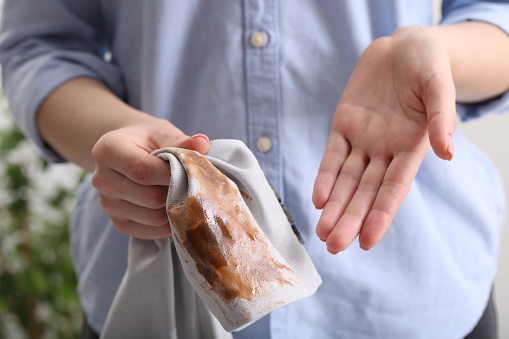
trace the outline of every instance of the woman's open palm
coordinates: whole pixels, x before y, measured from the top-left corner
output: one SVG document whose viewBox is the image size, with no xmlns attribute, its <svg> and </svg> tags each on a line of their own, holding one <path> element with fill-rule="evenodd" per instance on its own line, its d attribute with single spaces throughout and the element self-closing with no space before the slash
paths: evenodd
<svg viewBox="0 0 509 339">
<path fill-rule="evenodd" d="M 346 87 L 334 116 L 326 150 L 316 179 L 313 197 L 314 205 L 323 211 L 317 226 L 317 234 L 332 254 L 346 249 L 358 235 L 361 248 L 366 249 L 373 247 L 383 236 L 407 194 L 411 184 L 431 144 L 436 154 L 442 159 L 451 160 L 453 155 L 452 134 L 455 124 L 455 92 L 447 50 L 430 38 L 423 36 L 417 27 L 415 31 L 406 32 L 377 40 L 368 47 L 361 57 Z"/>
</svg>

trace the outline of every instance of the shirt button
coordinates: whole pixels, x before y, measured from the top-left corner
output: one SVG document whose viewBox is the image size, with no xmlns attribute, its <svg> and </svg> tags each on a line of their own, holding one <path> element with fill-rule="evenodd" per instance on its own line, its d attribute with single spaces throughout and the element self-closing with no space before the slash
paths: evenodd
<svg viewBox="0 0 509 339">
<path fill-rule="evenodd" d="M 256 32 L 252 34 L 250 39 L 251 45 L 257 48 L 259 48 L 263 47 L 267 44 L 268 40 L 268 37 L 266 33 L 262 32 Z"/>
<path fill-rule="evenodd" d="M 272 147 L 272 142 L 270 138 L 266 137 L 260 137 L 257 141 L 256 146 L 259 151 L 264 153 L 269 151 Z"/>
</svg>

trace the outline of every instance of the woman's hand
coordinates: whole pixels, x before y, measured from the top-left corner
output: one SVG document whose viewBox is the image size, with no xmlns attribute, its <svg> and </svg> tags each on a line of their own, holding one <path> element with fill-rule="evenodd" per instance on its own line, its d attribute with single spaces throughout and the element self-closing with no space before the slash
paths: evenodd
<svg viewBox="0 0 509 339">
<path fill-rule="evenodd" d="M 179 129 L 166 120 L 159 119 L 128 105 L 115 96 L 106 86 L 96 80 L 88 78 L 77 78 L 64 83 L 51 93 L 42 105 L 38 113 L 38 127 L 45 141 L 64 158 L 93 173 L 92 183 L 99 193 L 101 205 L 111 218 L 115 227 L 122 233 L 135 237 L 149 239 L 170 237 L 170 228 L 164 207 L 170 178 L 170 167 L 168 163 L 152 155 L 151 152 L 159 148 L 173 146 L 192 149 L 202 153 L 207 153 L 209 145 L 206 135 L 187 136 Z"/>
<path fill-rule="evenodd" d="M 101 206 L 107 213 L 118 231 L 134 237 L 146 239 L 157 239 L 172 236 L 166 212 L 165 205 L 170 177 L 170 164 L 149 153 L 159 148 L 172 146 L 195 150 L 203 154 L 207 152 L 209 146 L 208 139 L 205 135 L 187 136 L 168 122 L 147 116 L 147 123 L 126 127 L 106 133 L 101 137 L 93 148 L 92 155 L 96 164 L 92 180 L 93 185 L 99 193 Z"/>
<path fill-rule="evenodd" d="M 436 36 L 434 31 L 419 27 L 409 27 L 396 32 L 392 36 L 379 39 L 373 42 L 362 55 L 345 89 L 334 116 L 331 131 L 315 184 L 313 199 L 315 206 L 323 211 L 316 230 L 318 237 L 325 242 L 329 251 L 334 254 L 346 249 L 359 234 L 360 247 L 367 250 L 378 243 L 388 228 L 396 212 L 406 196 L 419 167 L 431 144 L 436 155 L 445 160 L 451 160 L 453 156 L 452 134 L 455 127 L 456 112 L 455 107 L 455 89 L 447 47 Z"/>
</svg>

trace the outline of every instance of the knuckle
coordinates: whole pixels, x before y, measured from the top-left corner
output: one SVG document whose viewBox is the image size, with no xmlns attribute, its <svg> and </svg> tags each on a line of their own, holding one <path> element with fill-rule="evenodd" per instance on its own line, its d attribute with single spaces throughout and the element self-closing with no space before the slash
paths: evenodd
<svg viewBox="0 0 509 339">
<path fill-rule="evenodd" d="M 149 166 L 145 163 L 141 161 L 136 161 L 131 164 L 129 171 L 129 175 L 132 179 L 134 181 L 138 183 L 143 185 L 148 183 L 149 175 Z"/>
<path fill-rule="evenodd" d="M 105 180 L 103 175 L 100 174 L 102 173 L 95 171 L 92 177 L 92 178 L 91 182 L 93 187 L 100 192 L 105 190 L 107 184 L 107 180 Z"/>
<path fill-rule="evenodd" d="M 354 147 L 351 152 L 351 155 L 359 157 L 359 158 L 362 162 L 366 164 L 369 163 L 370 158 L 366 151 L 359 147 Z"/>
<path fill-rule="evenodd" d="M 159 213 L 155 213 L 154 216 L 154 222 L 155 224 L 160 226 L 164 226 L 167 224 L 169 224 L 168 218 L 165 210 L 161 210 Z"/>
<path fill-rule="evenodd" d="M 363 193 L 367 193 L 372 195 L 377 193 L 379 189 L 379 186 L 375 184 L 371 183 L 366 183 L 368 182 L 363 183 L 361 182 L 358 187 L 358 192 Z"/>
<path fill-rule="evenodd" d="M 383 183 L 382 184 L 385 190 L 389 191 L 393 196 L 399 195 L 403 192 L 407 192 L 410 187 L 410 184 L 407 185 L 407 184 L 398 180 L 392 179 L 384 179 Z"/>
<path fill-rule="evenodd" d="M 360 181 L 360 179 L 359 175 L 348 170 L 344 170 L 340 172 L 338 179 L 338 181 L 348 182 L 352 182 L 355 183 Z"/>
<path fill-rule="evenodd" d="M 124 219 L 112 218 L 112 222 L 114 226 L 117 230 L 119 232 L 122 234 L 127 235 L 132 235 L 130 234 L 131 226 L 130 228 L 131 223 L 127 220 Z"/>
<path fill-rule="evenodd" d="M 145 197 L 145 203 L 150 207 L 156 209 L 164 207 L 166 203 L 166 194 L 158 188 L 154 187 L 151 187 L 147 192 L 146 196 Z"/>
<path fill-rule="evenodd" d="M 93 147 L 91 151 L 91 154 L 93 158 L 100 162 L 107 157 L 108 151 L 109 153 L 108 149 L 107 142 L 104 141 L 107 139 L 106 134 L 99 139 Z"/>
<path fill-rule="evenodd" d="M 107 198 L 102 195 L 99 196 L 100 201 L 100 205 L 103 210 L 108 213 L 112 213 L 112 212 L 114 208 L 112 207 L 114 207 L 110 199 Z"/>
</svg>

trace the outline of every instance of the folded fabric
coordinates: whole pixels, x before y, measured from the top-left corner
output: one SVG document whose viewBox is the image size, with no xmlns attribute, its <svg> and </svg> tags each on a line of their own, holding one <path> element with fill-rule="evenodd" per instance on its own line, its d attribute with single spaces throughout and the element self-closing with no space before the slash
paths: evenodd
<svg viewBox="0 0 509 339">
<path fill-rule="evenodd" d="M 155 338 L 228 338 L 230 331 L 241 329 L 278 308 L 313 294 L 321 283 L 321 279 L 293 227 L 253 154 L 240 140 L 217 140 L 210 143 L 210 149 L 206 157 L 194 151 L 176 148 L 164 148 L 153 153 L 169 162 L 172 172 L 166 207 L 173 235 L 170 239 L 152 241 L 131 239 L 128 268 L 110 311 L 103 333 L 103 338 L 132 338 L 140 336 Z"/>
</svg>

